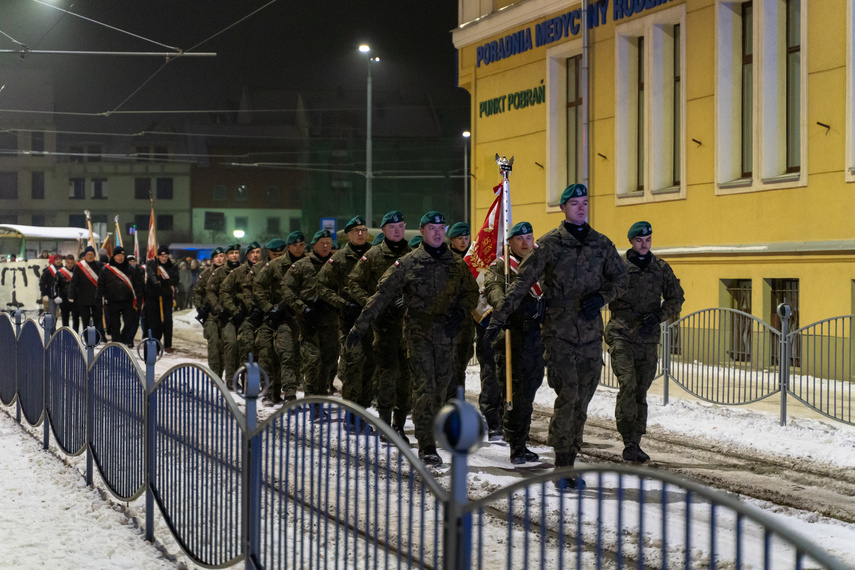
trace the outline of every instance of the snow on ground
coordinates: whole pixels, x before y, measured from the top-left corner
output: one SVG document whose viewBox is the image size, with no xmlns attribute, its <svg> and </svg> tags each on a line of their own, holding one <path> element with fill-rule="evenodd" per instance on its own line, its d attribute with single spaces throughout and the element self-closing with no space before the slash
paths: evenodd
<svg viewBox="0 0 855 570">
<path fill-rule="evenodd" d="M 161 550 L 145 541 L 142 534 L 139 500 L 127 511 L 102 498 L 99 491 L 88 489 L 78 471 L 51 454 L 41 450 L 40 444 L 6 414 L 0 414 L 0 545 L 1 565 L 12 567 L 56 566 L 82 568 L 149 568 L 190 566 L 174 542 L 163 536 L 163 525 L 157 532 Z M 855 428 L 823 419 L 801 406 L 791 405 L 787 426 L 779 426 L 776 401 L 741 407 L 724 407 L 695 401 L 672 383 L 670 404 L 662 406 L 662 379 L 655 381 L 649 401 L 649 431 L 687 436 L 716 445 L 788 458 L 843 467 L 855 466 Z M 846 562 L 855 560 L 855 525 L 754 500 L 746 500 Z M 176 314 L 176 354 L 166 356 L 156 365 L 158 376 L 175 365 L 191 362 L 204 365 L 204 346 L 199 325 L 192 318 L 192 311 Z M 493 445 L 481 449 L 472 457 L 470 479 L 487 491 L 515 482 L 517 475 L 507 470 L 507 448 Z M 615 390 L 600 387 L 591 403 L 589 417 L 614 421 Z M 551 408 L 554 395 L 545 381 L 537 395 L 536 404 Z M 480 388 L 477 368 L 471 366 L 467 375 L 467 390 L 476 394 Z M 550 455 L 551 449 L 537 447 L 535 451 Z M 68 463 L 79 464 L 80 458 L 71 458 Z"/>
</svg>

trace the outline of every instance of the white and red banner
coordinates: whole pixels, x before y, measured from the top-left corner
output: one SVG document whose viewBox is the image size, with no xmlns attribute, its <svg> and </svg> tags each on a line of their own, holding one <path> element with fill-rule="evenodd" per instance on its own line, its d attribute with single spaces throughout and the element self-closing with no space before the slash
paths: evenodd
<svg viewBox="0 0 855 570">
<path fill-rule="evenodd" d="M 475 239 L 468 253 L 464 258 L 475 278 L 492 263 L 502 256 L 502 250 L 499 246 L 504 243 L 504 237 L 507 233 L 505 217 L 505 194 L 503 182 L 493 188 L 496 198 L 488 211 L 486 218 Z M 510 216 L 509 207 L 507 216 Z"/>
<path fill-rule="evenodd" d="M 121 279 L 124 284 L 129 288 L 132 293 L 133 297 L 133 308 L 136 309 L 137 307 L 137 298 L 136 293 L 132 284 L 128 276 L 124 273 L 118 269 L 114 267 L 109 264 L 106 264 L 105 267 Z"/>
<path fill-rule="evenodd" d="M 155 234 L 156 226 L 155 215 L 152 203 L 151 211 L 149 228 L 146 260 L 151 260 L 156 258 L 158 245 L 157 246 L 156 233 Z"/>
<path fill-rule="evenodd" d="M 78 263 L 78 267 L 82 270 L 83 275 L 87 277 L 93 285 L 97 287 L 98 276 L 85 260 L 80 260 Z"/>
<path fill-rule="evenodd" d="M 138 262 L 139 263 L 141 263 L 140 256 L 140 251 L 138 239 L 138 234 L 135 226 L 134 229 L 134 249 L 133 253 L 135 258 Z"/>
<path fill-rule="evenodd" d="M 535 284 L 531 287 L 530 291 L 530 295 L 538 299 L 542 297 L 543 292 L 539 282 L 535 282 Z M 519 273 L 518 272 L 519 261 L 511 254 L 509 257 L 511 271 L 515 274 Z"/>
</svg>

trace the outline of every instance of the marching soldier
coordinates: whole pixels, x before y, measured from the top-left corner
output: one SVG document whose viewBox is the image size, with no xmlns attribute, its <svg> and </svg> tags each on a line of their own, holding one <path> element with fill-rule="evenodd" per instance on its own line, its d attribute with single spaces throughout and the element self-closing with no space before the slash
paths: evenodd
<svg viewBox="0 0 855 570">
<path fill-rule="evenodd" d="M 231 324 L 236 329 L 237 345 L 237 367 L 248 361 L 249 352 L 254 352 L 254 333 L 255 329 L 249 318 L 255 308 L 257 316 L 261 314 L 259 309 L 255 307 L 252 291 L 255 274 L 254 270 L 261 258 L 261 245 L 254 240 L 247 247 L 245 254 L 245 262 L 237 268 L 231 271 L 221 284 L 219 294 L 220 304 L 231 316 Z"/>
<path fill-rule="evenodd" d="M 374 396 L 374 388 L 372 381 L 374 370 L 374 362 L 370 340 L 348 349 L 345 342 L 347 334 L 361 311 L 361 306 L 355 302 L 347 290 L 349 275 L 360 259 L 372 247 L 367 242 L 368 229 L 362 216 L 356 216 L 347 223 L 344 229 L 349 241 L 344 248 L 333 254 L 320 270 L 318 276 L 319 287 L 318 291 L 321 299 L 338 310 L 340 354 L 338 375 L 342 383 L 342 397 L 366 408 L 370 407 Z"/>
<path fill-rule="evenodd" d="M 268 252 L 269 261 L 258 269 L 253 286 L 253 295 L 258 311 L 251 314 L 252 325 L 257 327 L 255 342 L 259 352 L 259 366 L 271 376 L 270 389 L 264 399 L 265 404 L 270 406 L 295 399 L 299 383 L 299 361 L 296 355 L 296 323 L 290 310 L 282 298 L 282 283 L 284 275 L 291 266 L 290 248 L 303 241 L 301 232 L 292 232 L 288 238 L 289 243 L 280 239 L 272 239 L 265 246 Z"/>
<path fill-rule="evenodd" d="M 474 353 L 475 321 L 471 316 L 463 320 L 461 327 L 460 339 L 457 352 L 456 385 L 465 388 L 466 370 Z M 457 222 L 449 230 L 450 249 L 461 261 L 468 251 L 471 241 L 470 228 L 468 223 Z M 449 393 L 450 398 L 455 394 Z"/>
<path fill-rule="evenodd" d="M 167 246 L 159 246 L 156 258 L 146 263 L 146 282 L 145 286 L 146 302 L 146 325 L 151 329 L 153 337 L 159 340 L 163 338 L 164 351 L 169 354 L 173 353 L 172 342 L 172 332 L 173 328 L 172 313 L 175 300 L 175 291 L 179 281 L 178 268 L 169 257 L 169 252 Z"/>
<path fill-rule="evenodd" d="M 118 246 L 114 250 L 109 263 L 103 266 L 98 283 L 98 296 L 103 298 L 106 311 L 110 315 L 108 319 L 112 341 L 124 343 L 130 348 L 134 347 L 134 335 L 136 331 L 137 310 L 144 293 L 144 284 L 140 273 L 131 267 L 125 258 L 124 247 Z"/>
<path fill-rule="evenodd" d="M 619 383 L 615 412 L 617 428 L 624 442 L 623 460 L 633 462 L 647 462 L 651 457 L 640 448 L 641 436 L 646 433 L 647 413 L 646 394 L 656 374 L 658 357 L 657 352 L 660 339 L 660 323 L 678 314 L 684 301 L 683 289 L 668 263 L 654 255 L 650 250 L 652 243 L 652 225 L 645 221 L 639 221 L 632 225 L 627 234 L 631 247 L 622 258 L 628 273 L 628 286 L 624 294 L 610 302 L 611 317 L 605 332 L 605 339 L 609 346 L 612 366 Z"/>
<path fill-rule="evenodd" d="M 380 418 L 390 425 L 404 440 L 408 441 L 404 428 L 407 416 L 412 408 L 410 376 L 406 356 L 406 344 L 403 337 L 403 319 L 404 311 L 403 298 L 399 297 L 371 323 L 374 333 L 360 343 L 372 342 L 375 362 L 377 408 Z M 406 224 L 400 211 L 390 211 L 381 219 L 382 241 L 363 255 L 350 274 L 347 291 L 351 298 L 361 307 L 365 306 L 370 298 L 377 290 L 378 283 L 384 274 L 397 260 L 411 251 L 404 236 Z"/>
<path fill-rule="evenodd" d="M 348 336 L 348 344 L 352 346 L 359 342 L 370 326 L 397 299 L 403 295 L 403 305 L 407 307 L 405 318 L 405 334 L 408 350 L 408 358 L 413 378 L 413 418 L 420 457 L 427 465 L 440 465 L 443 461 L 437 453 L 433 430 L 435 416 L 447 398 L 447 390 L 454 385 L 455 357 L 448 358 L 456 352 L 463 320 L 469 317 L 478 300 L 478 287 L 467 265 L 452 254 L 445 242 L 445 217 L 437 211 L 430 211 L 420 219 L 420 232 L 424 239 L 422 246 L 396 261 L 380 280 L 377 292 L 371 297 Z"/>
<path fill-rule="evenodd" d="M 300 327 L 300 344 L 303 363 L 306 395 L 327 395 L 329 388 L 329 379 L 336 366 L 338 355 L 338 337 L 336 329 L 336 315 L 331 306 L 319 297 L 318 274 L 322 266 L 329 260 L 331 255 L 332 235 L 329 229 L 322 229 L 314 235 L 311 243 L 312 251 L 304 258 L 293 264 L 285 274 L 282 285 L 282 295 L 285 302 L 297 316 Z"/>
<path fill-rule="evenodd" d="M 549 427 L 548 443 L 555 449 L 555 467 L 572 467 L 581 447 L 588 406 L 601 376 L 602 360 L 603 323 L 600 310 L 607 303 L 619 296 L 626 288 L 626 270 L 612 242 L 587 224 L 588 206 L 588 193 L 585 185 L 573 184 L 565 189 L 561 196 L 560 207 L 566 218 L 562 223 L 539 239 L 533 251 L 519 267 L 519 272 L 502 305 L 494 310 L 487 337 L 493 341 L 537 281 L 541 284 L 547 308 L 542 328 L 548 383 L 556 393 L 553 415 Z M 560 491 L 583 488 L 586 483 L 580 478 L 558 480 L 556 484 Z"/>
<path fill-rule="evenodd" d="M 301 259 L 305 257 L 305 238 L 304 233 L 298 230 L 290 233 L 286 240 L 287 251 L 286 254 L 286 258 L 282 263 L 287 263 L 289 267 Z"/>
<path fill-rule="evenodd" d="M 221 292 L 222 284 L 232 272 L 240 266 L 240 243 L 232 243 L 226 247 L 225 263 L 212 273 L 207 285 L 206 300 L 211 307 L 211 312 L 217 317 L 223 348 L 223 364 L 225 376 L 224 380 L 230 389 L 234 388 L 233 379 L 238 367 L 238 355 L 237 332 L 233 319 L 235 315 L 223 304 Z"/>
<path fill-rule="evenodd" d="M 208 365 L 212 372 L 219 376 L 223 375 L 223 353 L 222 340 L 218 322 L 207 299 L 207 286 L 213 273 L 223 265 L 225 260 L 225 252 L 220 246 L 212 250 L 211 259 L 212 264 L 200 274 L 194 289 L 194 304 L 197 308 L 196 319 L 203 324 L 204 337 L 207 341 L 207 349 Z"/>
<path fill-rule="evenodd" d="M 542 290 L 537 282 L 522 300 L 518 308 L 509 316 L 506 326 L 511 338 L 511 377 L 513 408 L 503 412 L 504 436 L 510 447 L 510 460 L 515 464 L 538 461 L 539 456 L 525 445 L 529 432 L 535 394 L 542 383 L 544 374 L 543 343 L 541 339 L 540 325 L 543 315 Z M 532 251 L 534 243 L 532 227 L 528 222 L 520 222 L 512 227 L 507 237 L 510 248 L 508 283 L 513 283 L 516 279 L 519 265 Z M 505 263 L 503 258 L 492 263 L 485 276 L 485 288 L 488 301 L 493 307 L 502 305 L 506 295 L 505 284 Z M 505 332 L 501 332 L 494 348 L 498 382 L 500 388 L 506 377 Z M 498 389 L 501 402 L 505 401 L 505 389 Z"/>
<path fill-rule="evenodd" d="M 101 301 L 96 295 L 98 280 L 101 269 L 101 264 L 95 260 L 96 252 L 92 246 L 88 246 L 84 251 L 84 257 L 76 264 L 68 290 L 69 300 L 76 307 L 84 329 L 92 323 L 98 332 L 102 340 L 106 341 Z"/>
</svg>

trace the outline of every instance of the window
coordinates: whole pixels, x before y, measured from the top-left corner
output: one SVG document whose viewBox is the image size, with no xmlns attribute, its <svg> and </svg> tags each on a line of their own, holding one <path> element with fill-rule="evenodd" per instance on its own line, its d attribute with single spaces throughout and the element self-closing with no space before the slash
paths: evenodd
<svg viewBox="0 0 855 570">
<path fill-rule="evenodd" d="M 45 139 L 44 132 L 40 131 L 35 131 L 31 133 L 31 151 L 35 154 L 39 155 L 43 153 L 45 149 Z"/>
<path fill-rule="evenodd" d="M 13 213 L 2 213 L 0 216 L 0 224 L 17 224 L 17 214 Z"/>
<path fill-rule="evenodd" d="M 297 231 L 300 230 L 301 222 L 301 217 L 289 217 L 289 232 Z"/>
<path fill-rule="evenodd" d="M 780 331 L 783 323 L 777 313 L 777 306 L 782 303 L 789 305 L 792 311 L 788 324 L 788 330 L 793 331 L 799 329 L 799 279 L 788 279 L 774 278 L 764 280 L 764 286 L 768 295 L 763 295 L 769 299 L 769 305 L 766 309 L 768 322 L 771 326 Z M 797 338 L 790 346 L 790 366 L 800 366 L 800 359 L 801 345 Z M 779 344 L 773 342 L 770 347 L 771 351 L 771 363 L 776 366 L 779 362 Z"/>
<path fill-rule="evenodd" d="M 14 133 L 8 132 L 0 133 L 0 151 L 7 151 L 2 154 L 7 154 L 12 155 L 16 154 L 17 148 L 17 135 Z"/>
<path fill-rule="evenodd" d="M 169 156 L 169 152 L 167 146 L 154 146 L 154 159 L 157 160 L 163 161 L 167 160 Z"/>
<path fill-rule="evenodd" d="M 247 185 L 238 185 L 235 190 L 235 201 L 240 202 L 244 202 L 248 200 L 249 195 L 249 191 Z"/>
<path fill-rule="evenodd" d="M 215 184 L 212 189 L 212 197 L 213 201 L 224 202 L 226 199 L 227 187 L 223 184 Z"/>
<path fill-rule="evenodd" d="M 210 231 L 221 232 L 225 232 L 225 214 L 221 212 L 205 212 L 204 229 Z"/>
<path fill-rule="evenodd" d="M 156 229 L 159 231 L 173 231 L 173 215 L 169 214 L 156 214 Z"/>
<path fill-rule="evenodd" d="M 69 146 L 68 153 L 68 158 L 70 162 L 83 162 L 85 157 L 85 148 L 82 146 L 73 145 Z"/>
<path fill-rule="evenodd" d="M 806 185 L 807 179 L 802 170 L 806 157 L 806 140 L 801 124 L 806 118 L 805 84 L 806 72 L 802 57 L 806 36 L 802 0 L 782 0 L 763 2 L 717 0 L 716 7 L 716 171 L 717 193 L 724 193 Z"/>
<path fill-rule="evenodd" d="M 281 233 L 280 218 L 278 217 L 268 217 L 267 220 L 266 233 L 273 235 L 278 235 Z"/>
<path fill-rule="evenodd" d="M 31 172 L 31 199 L 45 199 L 45 173 L 40 171 Z"/>
<path fill-rule="evenodd" d="M 645 102 L 644 93 L 644 36 L 637 38 L 635 58 L 636 56 L 635 76 L 634 81 L 636 85 L 635 94 L 636 118 L 636 126 L 634 136 L 634 142 L 636 150 L 636 189 L 640 191 L 644 191 L 644 106 Z"/>
<path fill-rule="evenodd" d="M 88 228 L 86 218 L 84 214 L 69 214 L 69 227 Z"/>
<path fill-rule="evenodd" d="M 147 146 L 136 146 L 134 152 L 136 159 L 141 162 L 148 161 L 152 159 L 151 151 L 151 147 Z"/>
<path fill-rule="evenodd" d="M 97 145 L 91 145 L 86 147 L 86 162 L 100 162 L 102 150 L 101 146 Z"/>
<path fill-rule="evenodd" d="M 244 216 L 239 217 L 235 217 L 234 228 L 240 230 L 242 230 L 248 233 L 248 217 Z"/>
<path fill-rule="evenodd" d="M 33 214 L 31 217 L 31 225 L 41 227 L 45 226 L 45 214 Z"/>
<path fill-rule="evenodd" d="M 134 199 L 142 199 L 147 200 L 151 198 L 151 178 L 135 178 L 134 195 Z"/>
<path fill-rule="evenodd" d="M 92 188 L 92 199 L 107 199 L 107 179 L 95 178 L 91 180 Z"/>
<path fill-rule="evenodd" d="M 266 191 L 266 195 L 267 203 L 271 205 L 278 205 L 281 198 L 281 194 L 279 186 L 269 186 Z"/>
<path fill-rule="evenodd" d="M 85 178 L 70 178 L 69 181 L 69 198 L 74 199 L 85 199 Z"/>
<path fill-rule="evenodd" d="M 681 61 L 681 30 L 680 23 L 673 26 L 673 40 L 672 45 L 679 48 L 673 50 L 672 75 L 672 105 L 671 114 L 673 121 L 671 134 L 673 147 L 672 152 L 672 186 L 680 187 L 682 175 L 681 168 L 682 144 L 682 111 L 681 107 L 682 93 L 681 70 L 682 66 Z"/>
<path fill-rule="evenodd" d="M 150 214 L 139 214 L 134 216 L 134 224 L 138 231 L 148 231 L 150 223 Z"/>
<path fill-rule="evenodd" d="M 173 200 L 173 178 L 156 178 L 156 196 L 158 200 Z"/>
<path fill-rule="evenodd" d="M 545 201 L 548 208 L 557 209 L 561 191 L 570 183 L 575 182 L 586 183 L 587 171 L 584 138 L 584 112 L 588 88 L 582 64 L 582 48 L 581 37 L 555 45 L 547 50 L 547 76 L 544 84 L 546 96 L 545 100 L 547 117 L 546 126 L 546 190 Z"/>
<path fill-rule="evenodd" d="M 17 172 L 0 172 L 0 199 L 18 199 L 17 184 Z"/>
<path fill-rule="evenodd" d="M 566 118 L 567 122 L 566 133 L 566 150 L 567 174 L 565 187 L 571 184 L 582 181 L 585 177 L 584 171 L 583 140 L 583 95 L 581 83 L 581 75 L 582 55 L 576 55 L 566 60 Z"/>
</svg>

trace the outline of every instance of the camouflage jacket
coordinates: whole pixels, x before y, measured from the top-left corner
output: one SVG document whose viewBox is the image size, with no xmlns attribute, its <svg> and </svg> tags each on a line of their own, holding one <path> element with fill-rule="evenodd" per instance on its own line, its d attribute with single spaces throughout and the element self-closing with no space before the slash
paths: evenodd
<svg viewBox="0 0 855 570">
<path fill-rule="evenodd" d="M 200 273 L 193 291 L 193 296 L 194 306 L 201 309 L 205 306 L 206 300 L 207 284 L 213 272 L 217 267 L 212 265 L 212 266 L 206 268 Z"/>
<path fill-rule="evenodd" d="M 306 306 L 314 306 L 320 297 L 319 293 L 318 274 L 323 265 L 331 258 L 322 259 L 313 252 L 290 266 L 283 279 L 281 289 L 282 298 L 296 315 L 300 315 Z"/>
<path fill-rule="evenodd" d="M 628 252 L 622 256 L 628 274 L 628 287 L 624 293 L 609 304 L 610 319 L 606 329 L 606 341 L 617 338 L 642 343 L 659 343 L 660 328 L 656 327 L 650 334 L 641 334 L 643 326 L 642 320 L 645 314 L 652 313 L 658 316 L 661 323 L 680 313 L 684 299 L 683 289 L 668 263 L 650 253 L 651 261 L 643 270 L 627 259 Z"/>
<path fill-rule="evenodd" d="M 331 256 L 318 273 L 319 296 L 330 305 L 339 309 L 343 308 L 345 304 L 351 300 L 347 288 L 350 273 L 359 261 L 361 256 L 352 249 L 349 241 L 343 248 Z"/>
<path fill-rule="evenodd" d="M 603 321 L 600 315 L 590 321 L 585 321 L 579 314 L 580 304 L 583 299 L 598 293 L 606 304 L 621 295 L 626 287 L 626 269 L 613 243 L 605 236 L 589 227 L 586 238 L 581 242 L 569 232 L 563 223 L 538 239 L 534 249 L 519 267 L 517 278 L 509 289 L 505 301 L 494 310 L 491 324 L 504 325 L 510 315 L 529 294 L 530 288 L 539 280 L 547 306 L 543 328 L 544 334 L 560 336 L 567 341 L 576 344 L 591 343 L 603 337 Z"/>
<path fill-rule="evenodd" d="M 395 253 L 384 240 L 377 246 L 366 252 L 352 270 L 347 287 L 347 292 L 350 297 L 361 306 L 365 306 L 370 298 L 377 290 L 378 282 L 385 272 L 394 264 L 396 260 L 410 252 L 409 246 L 405 244 L 399 253 Z"/>
<path fill-rule="evenodd" d="M 246 314 L 250 312 L 255 304 L 252 290 L 256 274 L 253 270 L 253 267 L 258 267 L 258 264 L 250 265 L 249 262 L 245 262 L 230 273 L 221 284 L 219 292 L 220 304 L 234 315 L 239 311 L 243 309 Z"/>
<path fill-rule="evenodd" d="M 377 291 L 368 301 L 354 327 L 364 331 L 374 320 L 378 318 L 392 301 L 403 294 L 404 304 L 407 308 L 405 319 L 406 326 L 412 329 L 421 328 L 427 323 L 444 322 L 452 309 L 461 308 L 468 314 L 475 308 L 478 300 L 478 287 L 466 263 L 459 259 L 447 248 L 438 258 L 434 258 L 423 248 L 419 248 L 401 257 L 384 273 L 378 284 Z"/>
<path fill-rule="evenodd" d="M 265 263 L 265 264 L 253 269 L 255 277 L 252 287 L 254 301 L 265 314 L 270 311 L 283 300 L 281 290 L 282 281 L 285 274 L 291 265 L 289 256 L 286 254 Z"/>
<path fill-rule="evenodd" d="M 218 314 L 224 307 L 221 302 L 220 291 L 222 284 L 226 279 L 237 267 L 233 268 L 226 262 L 212 273 L 207 285 L 206 295 L 205 299 L 210 306 L 213 314 Z"/>
<path fill-rule="evenodd" d="M 500 306 L 506 297 L 505 280 L 505 267 L 504 258 L 493 262 L 484 273 L 484 292 L 488 303 L 494 307 Z M 533 318 L 537 312 L 537 299 L 530 294 L 523 297 L 519 307 L 508 317 L 508 321 L 514 326 L 521 326 L 524 320 Z M 508 274 L 508 288 L 517 280 L 517 273 L 511 270 Z"/>
</svg>

